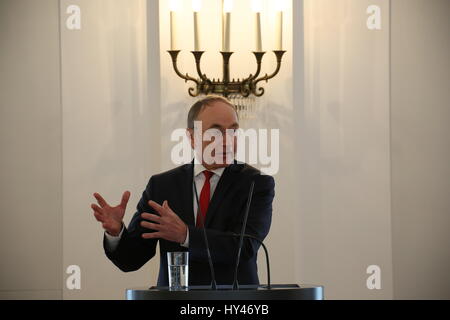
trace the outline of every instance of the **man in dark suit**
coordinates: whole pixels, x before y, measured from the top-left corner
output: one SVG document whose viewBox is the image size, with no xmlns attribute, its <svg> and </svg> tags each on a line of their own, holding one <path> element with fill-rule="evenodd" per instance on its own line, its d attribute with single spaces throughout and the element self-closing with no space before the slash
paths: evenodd
<svg viewBox="0 0 450 320">
<path fill-rule="evenodd" d="M 123 224 L 123 218 L 130 195 L 128 191 L 124 193 L 120 204 L 112 208 L 98 193 L 94 194 L 98 204 L 92 204 L 95 218 L 101 223 L 105 231 L 104 246 L 107 257 L 124 272 L 136 271 L 155 255 L 158 240 L 160 245 L 160 267 L 158 281 L 158 286 L 168 286 L 167 252 L 189 251 L 189 285 L 210 285 L 211 279 L 207 255 L 201 227 L 205 227 L 218 284 L 232 284 L 239 239 L 232 235 L 241 232 L 251 181 L 255 182 L 254 191 L 245 232 L 262 240 L 266 237 L 270 229 L 274 194 L 274 178 L 263 175 L 256 169 L 246 164 L 236 162 L 234 158 L 236 151 L 236 137 L 229 134 L 239 128 L 238 116 L 234 107 L 227 99 L 215 96 L 208 96 L 193 105 L 188 116 L 188 131 L 197 159 L 201 159 L 198 164 L 194 162 L 154 176 L 150 180 L 137 206 L 137 210 L 127 229 Z M 238 273 L 239 284 L 259 284 L 257 272 L 257 253 L 260 245 L 254 240 L 245 238 Z M 218 143 L 217 139 L 199 139 L 194 129 L 194 121 L 201 124 L 202 137 L 209 129 L 221 133 L 224 138 L 213 148 L 209 157 L 205 157 L 197 150 L 207 150 L 212 143 Z"/>
</svg>

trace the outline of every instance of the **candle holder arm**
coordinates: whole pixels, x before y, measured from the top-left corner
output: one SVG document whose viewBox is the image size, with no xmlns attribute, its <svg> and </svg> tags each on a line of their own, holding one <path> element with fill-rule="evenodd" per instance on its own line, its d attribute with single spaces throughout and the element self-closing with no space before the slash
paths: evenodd
<svg viewBox="0 0 450 320">
<path fill-rule="evenodd" d="M 243 81 L 252 81 L 256 79 L 260 74 L 262 66 L 262 59 L 266 52 L 253 52 L 253 53 L 255 56 L 257 65 L 257 69 L 254 75 L 250 74 L 250 76 L 246 79 Z"/>
<path fill-rule="evenodd" d="M 204 51 L 192 51 L 192 53 L 194 56 L 196 64 L 196 68 L 198 75 L 202 81 L 206 83 L 210 83 L 211 82 L 206 75 L 202 72 L 201 67 L 201 60 L 202 56 L 204 53 Z"/>
<path fill-rule="evenodd" d="M 245 98 L 249 96 L 252 92 L 253 82 L 260 74 L 262 65 L 262 59 L 266 52 L 252 52 L 255 56 L 257 67 L 255 74 L 251 74 L 245 79 L 241 82 L 241 87 L 240 92 L 241 90 L 241 95 Z"/>
<path fill-rule="evenodd" d="M 199 91 L 200 81 L 188 75 L 188 73 L 185 74 L 181 73 L 178 67 L 177 61 L 180 50 L 169 50 L 168 52 L 171 56 L 174 70 L 179 77 L 185 80 L 185 82 L 191 81 L 195 83 L 196 87 L 195 88 L 191 87 L 188 91 L 190 96 L 194 97 L 198 96 L 200 92 Z"/>
<path fill-rule="evenodd" d="M 252 91 L 254 95 L 259 97 L 263 95 L 265 91 L 265 89 L 260 87 L 261 88 L 257 88 L 258 83 L 265 81 L 267 82 L 278 74 L 281 68 L 282 60 L 283 55 L 287 52 L 285 51 L 279 50 L 275 50 L 274 52 L 276 56 L 277 60 L 277 66 L 275 71 L 270 75 L 266 74 L 265 76 L 261 77 L 255 81 L 252 87 Z"/>
</svg>

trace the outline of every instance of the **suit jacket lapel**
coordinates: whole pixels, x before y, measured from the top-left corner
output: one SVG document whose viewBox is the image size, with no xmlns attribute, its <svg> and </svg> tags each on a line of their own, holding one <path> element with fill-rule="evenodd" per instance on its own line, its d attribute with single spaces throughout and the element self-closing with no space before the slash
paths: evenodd
<svg viewBox="0 0 450 320">
<path fill-rule="evenodd" d="M 182 207 L 184 211 L 183 214 L 185 218 L 185 222 L 189 225 L 194 225 L 195 227 L 195 222 L 193 208 L 193 163 L 185 165 L 183 169 L 183 175 L 182 180 L 180 184 L 182 187 L 182 191 L 179 193 L 182 198 Z"/>
<path fill-rule="evenodd" d="M 236 181 L 236 177 L 238 173 L 241 168 L 241 166 L 235 163 L 226 168 L 223 173 L 221 177 L 215 190 L 207 211 L 205 224 L 206 228 L 211 222 L 225 195 L 229 187 Z"/>
</svg>

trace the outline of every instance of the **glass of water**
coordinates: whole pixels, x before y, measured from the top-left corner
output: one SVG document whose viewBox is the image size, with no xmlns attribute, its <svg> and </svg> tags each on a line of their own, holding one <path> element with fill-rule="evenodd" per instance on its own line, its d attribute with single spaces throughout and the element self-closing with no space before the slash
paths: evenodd
<svg viewBox="0 0 450 320">
<path fill-rule="evenodd" d="M 167 255 L 168 262 L 169 284 L 169 291 L 188 291 L 188 275 L 189 271 L 188 262 L 188 252 L 168 252 Z"/>
</svg>

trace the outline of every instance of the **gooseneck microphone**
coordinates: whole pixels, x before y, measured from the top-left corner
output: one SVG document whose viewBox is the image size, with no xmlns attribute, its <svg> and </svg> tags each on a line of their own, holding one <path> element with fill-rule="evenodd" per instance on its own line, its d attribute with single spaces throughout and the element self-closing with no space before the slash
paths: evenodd
<svg viewBox="0 0 450 320">
<path fill-rule="evenodd" d="M 255 182 L 252 181 L 248 197 L 241 233 L 226 233 L 222 236 L 235 237 L 240 239 L 239 244 L 236 262 L 234 277 L 234 281 L 232 287 L 233 290 L 239 290 L 239 286 L 237 277 L 238 273 L 238 269 L 240 262 L 240 258 L 242 250 L 243 244 L 243 239 L 246 238 L 254 240 L 258 242 L 263 248 L 265 252 L 267 272 L 267 289 L 271 289 L 270 266 L 269 256 L 268 251 L 262 240 L 252 235 L 246 234 L 245 231 L 252 199 Z M 193 180 L 193 185 L 197 207 L 197 215 L 200 214 L 201 216 L 202 232 L 206 248 L 208 260 L 210 268 L 211 276 L 211 289 L 216 290 L 218 289 L 217 286 L 214 269 L 212 258 L 206 231 L 204 218 L 200 211 L 199 199 L 195 181 L 195 177 Z"/>
<path fill-rule="evenodd" d="M 241 232 L 240 234 L 240 238 L 237 256 L 235 268 L 233 287 L 233 290 L 239 290 L 239 286 L 237 276 L 238 278 L 238 269 L 240 261 L 241 251 L 242 249 L 246 226 L 251 202 L 255 183 L 256 182 L 252 181 L 250 188 L 244 219 Z"/>
<path fill-rule="evenodd" d="M 256 241 L 262 246 L 265 253 L 266 262 L 267 278 L 267 289 L 271 290 L 270 289 L 272 288 L 271 283 L 270 263 L 268 251 L 267 247 L 265 245 L 262 240 L 254 236 L 248 234 L 244 234 L 244 237 L 247 238 L 252 239 Z M 242 235 L 234 233 L 229 236 L 238 237 L 239 237 Z"/>
<path fill-rule="evenodd" d="M 217 284 L 216 282 L 214 268 L 212 260 L 207 236 L 205 227 L 205 223 L 204 218 L 200 211 L 200 207 L 198 194 L 195 181 L 195 176 L 193 179 L 193 187 L 195 194 L 197 206 L 197 218 L 199 214 L 201 216 L 201 220 L 203 235 L 204 240 L 206 248 L 208 260 L 210 268 L 212 282 L 211 283 L 211 289 L 213 290 L 217 290 Z"/>
</svg>

